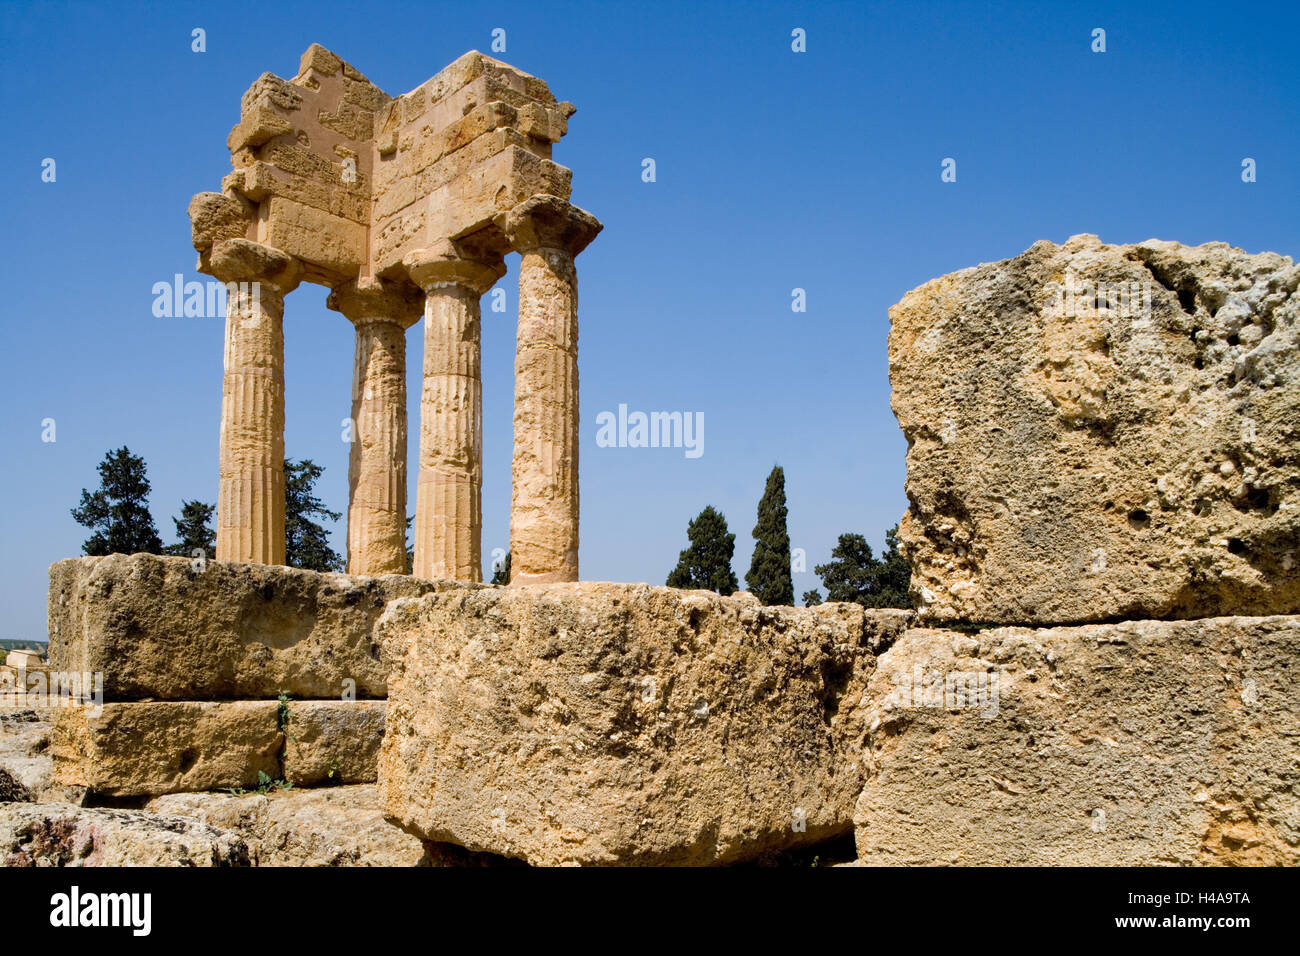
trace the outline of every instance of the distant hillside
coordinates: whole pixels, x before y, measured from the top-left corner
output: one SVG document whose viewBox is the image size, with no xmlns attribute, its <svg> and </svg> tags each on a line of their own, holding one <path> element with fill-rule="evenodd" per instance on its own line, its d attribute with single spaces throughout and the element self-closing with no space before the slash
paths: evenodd
<svg viewBox="0 0 1300 956">
<path fill-rule="evenodd" d="M 10 639 L 0 639 L 0 650 L 6 653 L 11 650 L 29 648 L 40 651 L 44 653 L 47 647 L 47 642 L 34 640 L 12 638 Z"/>
</svg>

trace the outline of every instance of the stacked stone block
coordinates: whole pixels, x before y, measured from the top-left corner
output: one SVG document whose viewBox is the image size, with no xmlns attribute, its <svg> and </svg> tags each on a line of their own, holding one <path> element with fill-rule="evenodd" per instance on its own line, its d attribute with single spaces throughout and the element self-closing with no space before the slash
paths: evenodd
<svg viewBox="0 0 1300 956">
<path fill-rule="evenodd" d="M 53 712 L 52 748 L 57 783 L 118 797 L 257 786 L 268 779 L 300 786 L 374 782 L 386 710 L 387 680 L 372 627 L 390 599 L 433 592 L 438 585 L 403 576 L 364 578 L 264 566 L 143 555 L 69 559 L 52 565 L 49 604 L 51 670 L 102 676 L 102 706 L 57 707 Z"/>
<path fill-rule="evenodd" d="M 1160 240 L 1115 246 L 1083 234 L 1061 245 L 1041 241 L 1019 256 L 940 277 L 910 292 L 892 309 L 889 345 L 893 407 L 907 440 L 907 511 L 899 530 L 921 626 L 907 631 L 881 657 L 863 698 L 865 785 L 854 814 L 859 859 L 870 864 L 1077 865 L 1300 865 L 1300 696 L 1294 663 L 1300 644 L 1300 271 L 1289 258 L 1212 243 L 1194 247 Z"/>
</svg>

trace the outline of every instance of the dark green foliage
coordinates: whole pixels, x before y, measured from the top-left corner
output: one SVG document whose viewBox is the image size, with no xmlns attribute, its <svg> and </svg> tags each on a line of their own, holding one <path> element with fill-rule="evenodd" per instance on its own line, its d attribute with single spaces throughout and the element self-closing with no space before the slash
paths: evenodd
<svg viewBox="0 0 1300 956">
<path fill-rule="evenodd" d="M 689 547 L 680 553 L 679 561 L 668 577 L 666 584 L 674 588 L 712 590 L 724 595 L 734 594 L 738 587 L 738 580 L 731 566 L 734 550 L 735 535 L 728 532 L 725 517 L 711 506 L 706 506 L 696 518 L 689 522 L 688 531 Z"/>
<path fill-rule="evenodd" d="M 314 493 L 314 485 L 324 469 L 308 459 L 296 463 L 286 458 L 284 464 L 286 503 L 286 565 L 322 572 L 343 570 L 343 558 L 329 546 L 328 531 L 311 519 L 318 516 L 336 521 L 341 517 L 340 513 L 329 511 Z"/>
<path fill-rule="evenodd" d="M 408 515 L 405 522 L 406 538 L 405 573 L 410 576 L 413 572 L 413 542 L 411 536 L 411 531 L 414 518 L 414 515 Z"/>
<path fill-rule="evenodd" d="M 0 657 L 4 656 L 8 651 L 29 649 L 37 651 L 43 655 L 48 654 L 48 643 L 44 641 L 37 641 L 25 639 L 9 638 L 0 640 Z"/>
<path fill-rule="evenodd" d="M 209 525 L 215 511 L 215 505 L 197 501 L 182 500 L 181 516 L 172 519 L 176 530 L 177 541 L 164 549 L 166 554 L 195 557 L 195 551 L 201 551 L 205 557 L 211 558 L 214 554 L 216 533 Z"/>
<path fill-rule="evenodd" d="M 830 562 L 816 566 L 815 571 L 821 578 L 828 592 L 827 600 L 855 602 L 871 608 L 908 608 L 912 606 L 909 596 L 910 568 L 898 550 L 897 525 L 886 532 L 886 550 L 881 559 L 875 558 L 871 548 L 862 535 L 849 533 L 840 535 Z"/>
<path fill-rule="evenodd" d="M 507 550 L 505 557 L 499 566 L 494 566 L 490 583 L 494 585 L 509 585 L 511 570 L 511 555 L 509 550 Z"/>
<path fill-rule="evenodd" d="M 787 524 L 787 509 L 783 469 L 776 465 L 768 476 L 765 490 L 758 506 L 757 523 L 753 530 L 755 545 L 750 569 L 745 578 L 749 590 L 765 605 L 793 605 L 794 599 L 791 571 L 791 555 Z"/>
<path fill-rule="evenodd" d="M 76 521 L 94 532 L 82 545 L 85 555 L 100 556 L 111 554 L 162 553 L 162 544 L 148 508 L 149 482 L 147 478 L 147 467 L 142 457 L 132 455 L 126 446 L 107 453 L 98 468 L 102 486 L 93 493 L 82 490 L 80 505 L 71 512 Z"/>
<path fill-rule="evenodd" d="M 815 589 L 805 591 L 802 597 L 805 606 L 815 606 L 823 603 L 823 599 L 819 591 Z"/>
</svg>

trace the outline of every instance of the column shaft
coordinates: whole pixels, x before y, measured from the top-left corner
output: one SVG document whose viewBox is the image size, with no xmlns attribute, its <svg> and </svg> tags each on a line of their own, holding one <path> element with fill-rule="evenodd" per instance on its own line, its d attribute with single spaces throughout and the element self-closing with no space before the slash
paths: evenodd
<svg viewBox="0 0 1300 956">
<path fill-rule="evenodd" d="M 510 530 L 512 583 L 578 581 L 578 547 L 579 543 L 577 309 L 576 274 L 572 254 L 559 249 L 536 249 L 522 253 L 519 284 L 519 317 L 515 377 L 513 480 Z"/>
<path fill-rule="evenodd" d="M 285 489 L 283 469 L 284 445 L 283 294 L 270 283 L 252 281 L 233 284 L 228 295 L 219 468 L 216 559 L 282 565 L 285 559 Z"/>
<path fill-rule="evenodd" d="M 425 335 L 414 562 L 414 574 L 420 578 L 481 581 L 481 555 L 482 415 L 479 292 L 460 284 L 434 284 L 425 288 Z"/>
<path fill-rule="evenodd" d="M 349 461 L 349 501 L 347 535 L 347 572 L 353 575 L 406 574 L 406 464 L 407 442 L 405 363 L 405 328 L 396 322 L 378 318 L 357 321 L 351 415 L 354 428 Z"/>
</svg>

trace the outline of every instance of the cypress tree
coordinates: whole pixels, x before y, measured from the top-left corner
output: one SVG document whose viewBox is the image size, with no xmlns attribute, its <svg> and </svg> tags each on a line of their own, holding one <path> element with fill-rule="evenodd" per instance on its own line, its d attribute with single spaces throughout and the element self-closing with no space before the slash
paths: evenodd
<svg viewBox="0 0 1300 956">
<path fill-rule="evenodd" d="M 725 517 L 711 506 L 707 506 L 688 525 L 689 546 L 680 552 L 678 564 L 667 577 L 667 585 L 674 588 L 712 590 L 723 595 L 733 594 L 738 588 L 737 578 L 731 566 L 734 550 L 735 535 L 728 532 Z"/>
<path fill-rule="evenodd" d="M 750 569 L 745 578 L 750 591 L 765 605 L 794 605 L 790 543 L 787 528 L 787 510 L 783 469 L 776 465 L 768 476 L 765 491 L 758 505 L 757 523 L 753 530 L 755 545 Z"/>
<path fill-rule="evenodd" d="M 131 454 L 127 446 L 107 453 L 97 468 L 101 481 L 100 488 L 92 494 L 83 488 L 79 506 L 70 511 L 75 520 L 94 532 L 82 545 L 83 552 L 91 557 L 111 554 L 162 553 L 163 548 L 148 507 L 148 497 L 151 487 L 147 477 L 147 466 L 142 457 Z"/>
</svg>

